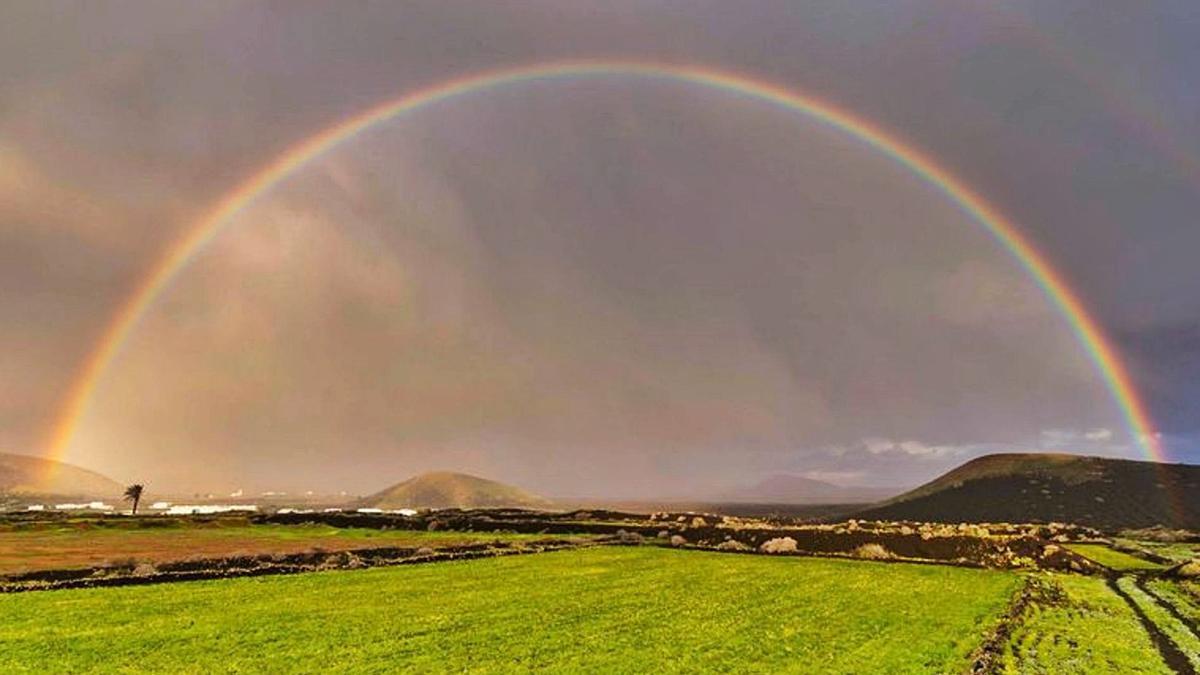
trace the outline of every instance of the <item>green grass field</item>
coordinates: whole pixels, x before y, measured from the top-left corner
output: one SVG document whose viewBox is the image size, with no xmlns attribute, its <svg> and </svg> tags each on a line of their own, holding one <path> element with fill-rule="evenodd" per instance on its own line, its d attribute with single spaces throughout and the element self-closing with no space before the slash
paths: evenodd
<svg viewBox="0 0 1200 675">
<path fill-rule="evenodd" d="M 1147 593 L 1137 586 L 1133 577 L 1126 576 L 1118 580 L 1118 584 L 1138 605 L 1159 630 L 1168 636 L 1189 660 L 1193 668 L 1200 668 L 1200 638 L 1191 632 L 1187 626 L 1168 611 L 1165 604 L 1153 595 Z"/>
<path fill-rule="evenodd" d="M 402 547 L 449 546 L 498 540 L 517 541 L 546 538 L 542 535 L 338 528 L 322 525 L 252 525 L 239 518 L 220 521 L 147 526 L 137 521 L 113 525 L 88 523 L 56 523 L 46 526 L 0 530 L 0 574 L 28 571 L 92 566 L 119 561 L 158 562 L 200 557 L 220 557 L 236 554 L 292 553 L 320 548 L 331 551 L 393 546 Z"/>
<path fill-rule="evenodd" d="M 126 672 L 431 671 L 526 671 L 537 667 L 563 671 L 617 672 L 730 670 L 918 673 L 963 671 L 969 655 L 1005 608 L 1022 579 L 1013 573 L 952 567 L 723 554 L 645 547 L 607 547 L 533 555 L 366 570 L 120 588 L 39 592 L 0 597 L 0 672 Z"/>
<path fill-rule="evenodd" d="M 1187 591 L 1185 584 L 1176 580 L 1160 579 L 1152 579 L 1147 582 L 1152 591 L 1165 600 L 1172 603 L 1180 612 L 1200 624 L 1200 597 Z"/>
<path fill-rule="evenodd" d="M 1128 604 L 1111 590 L 1101 578 L 1070 575 L 1050 575 L 1047 580 L 1062 589 L 1064 595 L 1057 602 L 1035 603 L 1010 639 L 1004 655 L 1002 672 L 1012 674 L 1035 674 L 1056 675 L 1062 673 L 1092 674 L 1147 673 L 1168 675 L 1173 672 L 1162 660 L 1152 642 Z"/>
<path fill-rule="evenodd" d="M 1100 544 L 1068 544 L 1067 548 L 1115 571 L 1158 570 L 1163 566 L 1126 553 L 1115 550 L 1106 545 Z"/>
<path fill-rule="evenodd" d="M 1169 543 L 1118 539 L 1118 543 L 1124 543 L 1142 548 L 1169 559 L 1175 562 L 1183 562 L 1200 557 L 1200 544 L 1188 543 Z"/>
</svg>

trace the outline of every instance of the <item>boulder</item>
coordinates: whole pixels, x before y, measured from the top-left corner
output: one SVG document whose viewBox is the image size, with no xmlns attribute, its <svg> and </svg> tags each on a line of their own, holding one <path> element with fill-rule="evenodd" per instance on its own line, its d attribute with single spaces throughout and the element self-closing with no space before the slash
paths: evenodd
<svg viewBox="0 0 1200 675">
<path fill-rule="evenodd" d="M 793 553 L 797 551 L 797 544 L 796 540 L 790 537 L 781 537 L 768 540 L 760 546 L 760 552 L 771 554 L 780 554 Z"/>
<path fill-rule="evenodd" d="M 716 546 L 716 550 L 725 551 L 749 551 L 753 549 L 751 547 L 737 540 L 729 539 Z"/>
<path fill-rule="evenodd" d="M 644 543 L 644 538 L 641 534 L 634 532 L 629 532 L 623 529 L 621 529 L 616 532 L 615 536 L 618 543 L 633 545 Z"/>
</svg>

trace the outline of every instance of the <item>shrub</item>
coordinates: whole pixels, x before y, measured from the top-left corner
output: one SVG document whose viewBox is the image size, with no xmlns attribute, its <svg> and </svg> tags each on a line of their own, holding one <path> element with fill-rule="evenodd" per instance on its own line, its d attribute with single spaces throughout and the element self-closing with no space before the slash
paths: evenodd
<svg viewBox="0 0 1200 675">
<path fill-rule="evenodd" d="M 887 548 L 880 544 L 876 543 L 868 543 L 860 546 L 853 551 L 854 557 L 873 560 L 881 560 L 890 559 L 895 557 Z"/>
<path fill-rule="evenodd" d="M 797 552 L 797 543 L 792 537 L 782 537 L 768 540 L 760 546 L 760 551 L 764 553 L 773 554 L 780 554 Z"/>
</svg>

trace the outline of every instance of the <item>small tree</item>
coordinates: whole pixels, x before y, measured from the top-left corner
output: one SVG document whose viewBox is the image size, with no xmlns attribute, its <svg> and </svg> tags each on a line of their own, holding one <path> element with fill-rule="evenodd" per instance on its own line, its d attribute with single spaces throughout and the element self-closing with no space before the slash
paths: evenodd
<svg viewBox="0 0 1200 675">
<path fill-rule="evenodd" d="M 132 513 L 136 516 L 140 500 L 143 494 L 144 488 L 143 484 L 134 484 L 126 487 L 124 494 L 124 500 L 128 501 L 132 501 Z"/>
</svg>

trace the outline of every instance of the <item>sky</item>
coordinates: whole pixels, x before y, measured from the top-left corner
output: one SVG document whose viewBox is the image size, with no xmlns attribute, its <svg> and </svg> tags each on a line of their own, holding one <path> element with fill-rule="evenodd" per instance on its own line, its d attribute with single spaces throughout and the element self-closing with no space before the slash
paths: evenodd
<svg viewBox="0 0 1200 675">
<path fill-rule="evenodd" d="M 1061 316 L 1012 256 L 941 193 L 880 152 L 814 119 L 726 91 L 632 75 L 525 82 L 458 97 L 375 126 L 309 162 L 235 216 L 158 297 L 101 377 L 63 458 L 119 479 L 176 491 L 295 490 L 370 492 L 427 469 L 471 471 L 554 496 L 705 497 L 786 472 L 851 485 L 911 486 L 982 453 L 1031 449 L 1143 458 L 1102 379 Z M 1200 461 L 1200 12 L 1184 2 L 407 2 L 17 2 L 0 9 L 0 451 L 44 455 L 71 388 L 112 318 L 164 253 L 229 191 L 291 146 L 377 103 L 473 72 L 569 59 L 640 61 L 733 71 L 833 103 L 919 149 L 1003 212 L 1057 269 L 1112 340 L 1174 461 Z"/>
</svg>

